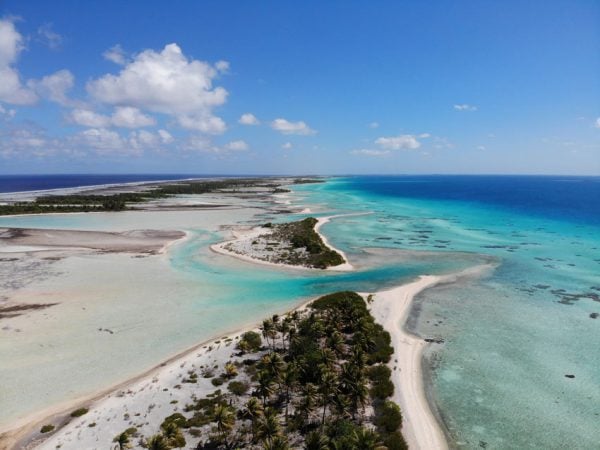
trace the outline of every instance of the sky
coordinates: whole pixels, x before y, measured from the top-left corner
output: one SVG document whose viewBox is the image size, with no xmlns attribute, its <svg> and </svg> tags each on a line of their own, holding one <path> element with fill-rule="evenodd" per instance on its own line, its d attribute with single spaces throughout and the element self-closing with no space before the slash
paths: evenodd
<svg viewBox="0 0 600 450">
<path fill-rule="evenodd" d="M 351 1 L 156 1 L 0 0 L 0 174 L 89 173 L 274 174 L 555 174 L 600 175 L 600 1 Z"/>
</svg>

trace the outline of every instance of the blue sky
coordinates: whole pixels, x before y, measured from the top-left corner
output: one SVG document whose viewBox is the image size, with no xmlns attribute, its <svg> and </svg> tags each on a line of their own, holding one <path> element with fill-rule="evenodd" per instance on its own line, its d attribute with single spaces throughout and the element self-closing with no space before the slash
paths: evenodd
<svg viewBox="0 0 600 450">
<path fill-rule="evenodd" d="M 600 3 L 596 1 L 460 1 L 406 2 L 176 1 L 104 1 L 100 2 L 3 0 L 0 4 L 0 173 L 267 173 L 483 173 L 600 174 Z"/>
</svg>

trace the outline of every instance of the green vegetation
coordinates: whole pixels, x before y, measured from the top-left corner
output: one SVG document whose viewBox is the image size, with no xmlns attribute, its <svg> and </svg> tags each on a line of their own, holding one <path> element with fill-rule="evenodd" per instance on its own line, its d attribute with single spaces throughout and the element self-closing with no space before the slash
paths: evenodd
<svg viewBox="0 0 600 450">
<path fill-rule="evenodd" d="M 52 432 L 55 428 L 55 426 L 51 424 L 46 424 L 41 427 L 40 432 L 44 434 L 47 433 Z"/>
<path fill-rule="evenodd" d="M 250 352 L 255 352 L 261 349 L 262 344 L 262 340 L 260 334 L 252 331 L 243 333 L 236 347 L 243 353 Z"/>
<path fill-rule="evenodd" d="M 177 182 L 166 184 L 161 184 L 144 191 L 101 195 L 95 194 L 83 194 L 51 195 L 41 196 L 30 202 L 18 202 L 6 205 L 0 205 L 0 215 L 55 213 L 106 211 L 122 211 L 130 208 L 131 204 L 146 202 L 150 200 L 179 195 L 204 194 L 218 191 L 235 193 L 242 189 L 257 187 L 268 189 L 274 192 L 282 192 L 277 184 L 269 182 L 263 179 L 226 179 L 220 180 Z"/>
<path fill-rule="evenodd" d="M 74 418 L 83 416 L 84 415 L 88 413 L 89 409 L 87 408 L 79 408 L 71 412 L 70 416 Z"/>
<path fill-rule="evenodd" d="M 148 448 L 174 448 L 185 441 L 175 437 L 184 436 L 201 440 L 187 444 L 198 449 L 283 449 L 298 448 L 322 450 L 335 449 L 394 450 L 408 448 L 400 432 L 402 417 L 399 407 L 387 399 L 392 395 L 391 370 L 385 365 L 393 351 L 388 333 L 376 324 L 361 296 L 353 292 L 339 292 L 317 299 L 303 312 L 297 311 L 282 317 L 276 315 L 264 321 L 261 332 L 266 344 L 254 358 L 227 364 L 229 368 L 240 368 L 239 379 L 228 383 L 227 394 L 219 390 L 203 398 L 193 398 L 181 413 L 175 413 L 165 419 L 158 434 L 146 440 Z M 260 349 L 260 335 L 245 333 L 237 346 L 247 347 L 237 357 L 241 357 L 251 348 Z M 219 380 L 227 378 L 229 370 L 225 369 Z"/>
<path fill-rule="evenodd" d="M 279 224 L 267 223 L 262 227 L 270 229 L 270 233 L 260 236 L 252 241 L 253 256 L 262 259 L 272 262 L 323 269 L 345 263 L 344 259 L 340 254 L 326 246 L 322 239 L 315 230 L 315 225 L 319 222 L 314 218 L 310 217 L 299 221 Z M 235 247 L 230 243 L 228 249 L 235 252 Z"/>
</svg>

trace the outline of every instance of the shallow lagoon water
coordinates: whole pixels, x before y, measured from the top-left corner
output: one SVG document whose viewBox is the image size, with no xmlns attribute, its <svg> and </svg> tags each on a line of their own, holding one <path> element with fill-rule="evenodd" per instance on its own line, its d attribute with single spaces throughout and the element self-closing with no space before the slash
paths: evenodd
<svg viewBox="0 0 600 450">
<path fill-rule="evenodd" d="M 292 219 L 299 216 L 233 211 L 205 220 L 187 213 L 127 213 L 111 215 L 83 215 L 0 219 L 0 225 L 96 229 L 132 229 L 145 217 L 145 227 L 184 228 L 193 233 L 189 240 L 173 248 L 163 266 L 138 266 L 139 273 L 117 276 L 104 266 L 105 282 L 116 276 L 113 296 L 104 296 L 102 290 L 87 302 L 96 306 L 93 318 L 60 335 L 58 328 L 65 316 L 77 317 L 75 303 L 65 303 L 53 311 L 56 340 L 50 348 L 60 349 L 64 357 L 57 362 L 51 351 L 42 362 L 34 339 L 26 346 L 21 336 L 4 339 L 3 355 L 29 354 L 27 363 L 2 368 L 2 376 L 20 387 L 0 421 L 131 376 L 192 344 L 259 320 L 266 315 L 287 310 L 307 298 L 340 289 L 372 291 L 397 285 L 425 273 L 432 274 L 453 272 L 492 258 L 500 264 L 490 277 L 478 281 L 430 289 L 418 297 L 407 327 L 419 336 L 444 338 L 443 345 L 434 345 L 427 354 L 432 400 L 454 445 L 460 448 L 593 448 L 600 440 L 600 361 L 595 346 L 600 335 L 600 320 L 589 317 L 600 308 L 592 295 L 600 293 L 600 230 L 589 212 L 573 219 L 554 208 L 547 216 L 542 209 L 512 208 L 489 197 L 468 202 L 461 194 L 448 199 L 415 195 L 418 180 L 373 178 L 334 179 L 322 184 L 296 186 L 289 198 L 293 204 L 309 207 L 318 214 L 366 213 L 334 219 L 322 229 L 332 244 L 344 250 L 359 270 L 351 273 L 329 273 L 282 270 L 242 262 L 210 252 L 207 246 L 224 238 L 217 224 Z M 112 336 L 97 335 L 98 320 L 119 330 Z M 35 369 L 43 364 L 48 368 L 45 385 L 37 386 Z M 40 287 L 65 289 L 67 285 L 50 280 Z M 66 366 L 70 369 L 66 382 L 58 378 Z M 88 342 L 94 342 L 94 353 L 85 350 Z M 76 297 L 77 279 L 73 279 L 72 295 Z M 443 179 L 436 179 L 440 191 L 444 189 Z M 397 187 L 411 185 L 407 193 Z"/>
<path fill-rule="evenodd" d="M 585 179 L 579 195 L 587 197 L 587 211 L 572 215 L 573 203 L 581 206 L 581 198 L 572 203 L 567 197 L 562 211 L 552 190 L 530 193 L 540 197 L 534 209 L 505 203 L 501 191 L 473 202 L 449 197 L 456 181 L 450 177 L 402 177 L 391 179 L 374 178 L 338 179 L 305 194 L 305 199 L 344 206 L 349 212 L 369 211 L 373 214 L 340 218 L 330 225 L 331 243 L 345 249 L 357 249 L 367 246 L 408 249 L 482 253 L 496 257 L 500 264 L 490 277 L 478 281 L 434 288 L 418 296 L 407 328 L 420 336 L 444 338 L 444 345 L 433 345 L 427 353 L 428 381 L 431 385 L 431 400 L 441 416 L 452 444 L 460 448 L 559 448 L 582 449 L 597 448 L 600 438 L 600 355 L 595 348 L 600 339 L 600 321 L 591 315 L 600 312 L 600 256 L 599 197 L 590 196 L 589 186 L 599 179 Z M 412 183 L 436 183 L 441 198 L 424 198 Z M 519 180 L 518 188 L 524 190 L 527 180 Z M 560 195 L 573 195 L 560 185 Z M 544 196 L 550 203 L 544 210 Z M 541 180 L 552 187 L 551 180 Z"/>
</svg>

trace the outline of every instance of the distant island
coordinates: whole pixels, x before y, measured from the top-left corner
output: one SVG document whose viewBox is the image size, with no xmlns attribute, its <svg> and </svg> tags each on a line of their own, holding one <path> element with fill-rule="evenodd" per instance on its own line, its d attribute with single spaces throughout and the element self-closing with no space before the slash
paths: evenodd
<svg viewBox="0 0 600 450">
<path fill-rule="evenodd" d="M 318 222 L 317 218 L 310 217 L 299 221 L 278 224 L 268 223 L 253 230 L 253 232 L 238 239 L 222 244 L 219 248 L 230 253 L 245 256 L 259 260 L 277 264 L 323 269 L 334 266 L 338 266 L 346 262 L 343 256 L 337 251 L 327 246 L 315 229 Z"/>
</svg>

